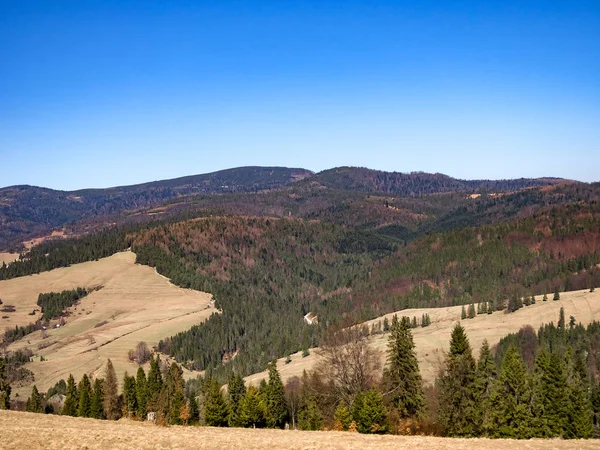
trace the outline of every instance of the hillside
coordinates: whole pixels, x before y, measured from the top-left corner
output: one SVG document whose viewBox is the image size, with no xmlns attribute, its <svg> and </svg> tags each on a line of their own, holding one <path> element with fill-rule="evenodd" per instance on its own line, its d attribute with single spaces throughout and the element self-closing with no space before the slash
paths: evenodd
<svg viewBox="0 0 600 450">
<path fill-rule="evenodd" d="M 69 309 L 65 325 L 57 329 L 53 328 L 48 329 L 44 338 L 41 331 L 37 331 L 8 346 L 9 351 L 29 349 L 33 351 L 35 362 L 26 364 L 26 369 L 31 370 L 35 377 L 35 383 L 43 392 L 62 379 L 66 379 L 70 373 L 79 378 L 85 373 L 102 374 L 108 357 L 112 360 L 121 383 L 125 370 L 135 374 L 137 364 L 128 360 L 128 351 L 134 349 L 139 342 L 146 342 L 149 347 L 157 345 L 160 339 L 198 324 L 216 312 L 209 294 L 177 287 L 148 267 L 135 264 L 135 255 L 130 252 L 122 252 L 101 260 L 83 263 L 34 275 L 12 279 L 0 282 L 0 295 L 5 305 L 12 304 L 17 310 L 12 313 L 2 313 L 9 318 L 1 319 L 2 331 L 34 322 L 40 315 L 36 302 L 39 293 L 54 292 L 81 287 L 103 286 L 100 290 L 93 292 L 81 300 L 79 304 Z M 30 384 L 15 390 L 26 397 L 31 389 Z M 34 316 L 28 314 L 34 309 L 38 311 Z M 55 320 L 50 323 L 52 327 L 59 321 Z"/>
<path fill-rule="evenodd" d="M 459 439 L 414 436 L 368 435 L 344 432 L 229 428 L 167 426 L 161 427 L 152 424 L 123 420 L 117 422 L 100 420 L 9 411 L 0 411 L 0 428 L 2 432 L 2 447 L 6 449 L 60 449 L 64 448 L 115 449 L 199 448 L 214 449 L 230 448 L 249 449 L 296 449 L 317 448 L 340 449 L 356 448 L 385 450 L 390 449 L 481 449 L 502 450 L 507 448 L 537 450 L 561 448 L 586 450 L 597 448 L 597 443 L 592 440 L 584 441 L 543 440 Z"/>
<path fill-rule="evenodd" d="M 537 303 L 526 307 L 510 314 L 506 314 L 502 311 L 477 316 L 473 319 L 461 320 L 461 307 L 407 309 L 394 312 L 360 324 L 370 327 L 387 319 L 391 321 L 393 315 L 421 318 L 423 314 L 429 314 L 432 322 L 429 327 L 418 327 L 412 330 L 421 374 L 425 384 L 432 384 L 442 368 L 452 329 L 457 322 L 461 322 L 467 333 L 475 355 L 485 338 L 492 348 L 506 335 L 518 332 L 522 327 L 530 325 L 536 330 L 543 325 L 558 320 L 560 308 L 564 308 L 566 317 L 574 316 L 576 320 L 584 325 L 600 320 L 600 291 L 591 293 L 587 290 L 561 293 L 561 299 L 557 301 L 550 300 L 546 302 L 541 301 L 541 296 L 537 299 Z M 299 352 L 291 356 L 291 362 L 286 363 L 286 358 L 279 358 L 277 365 L 284 382 L 295 376 L 302 376 L 303 370 L 310 371 L 320 362 L 319 348 L 313 348 L 306 358 Z M 369 344 L 375 349 L 380 351 L 381 363 L 385 364 L 389 333 L 376 333 L 369 338 Z M 268 372 L 264 371 L 244 378 L 249 384 L 257 385 L 268 376 Z"/>
<path fill-rule="evenodd" d="M 241 167 L 211 173 L 133 185 L 101 189 L 86 189 L 74 191 L 61 191 L 32 186 L 13 186 L 0 189 L 0 249 L 16 245 L 28 238 L 48 234 L 52 229 L 87 218 L 114 214 L 126 210 L 152 206 L 171 199 L 192 194 L 212 194 L 230 192 L 253 192 L 281 187 L 309 176 L 312 172 L 302 169 L 271 167 Z"/>
</svg>

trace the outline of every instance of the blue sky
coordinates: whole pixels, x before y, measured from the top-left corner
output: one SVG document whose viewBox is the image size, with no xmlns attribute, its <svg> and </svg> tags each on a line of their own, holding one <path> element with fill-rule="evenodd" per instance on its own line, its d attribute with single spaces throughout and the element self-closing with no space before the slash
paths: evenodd
<svg viewBox="0 0 600 450">
<path fill-rule="evenodd" d="M 302 167 L 317 171 L 346 164 L 384 170 L 441 172 L 460 178 L 497 178 L 557 176 L 587 181 L 600 181 L 600 1 L 294 1 L 131 2 L 123 1 L 21 1 L 0 4 L 0 185 L 31 184 L 61 189 L 122 185 L 212 171 L 241 165 L 273 165 Z"/>
</svg>

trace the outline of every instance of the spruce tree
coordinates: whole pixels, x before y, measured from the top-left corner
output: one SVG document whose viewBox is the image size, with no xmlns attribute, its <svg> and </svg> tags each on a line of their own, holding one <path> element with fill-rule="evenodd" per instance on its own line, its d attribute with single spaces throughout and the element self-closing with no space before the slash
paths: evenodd
<svg viewBox="0 0 600 450">
<path fill-rule="evenodd" d="M 350 426 L 352 422 L 352 417 L 346 405 L 341 401 L 336 409 L 334 415 L 334 419 L 336 426 L 340 428 L 340 431 L 347 431 Z"/>
<path fill-rule="evenodd" d="M 117 379 L 114 367 L 110 359 L 108 359 L 105 373 L 104 386 L 104 411 L 105 417 L 109 420 L 116 420 L 119 418 L 118 389 Z"/>
<path fill-rule="evenodd" d="M 90 417 L 91 413 L 91 396 L 92 398 L 91 384 L 87 374 L 84 374 L 78 386 L 79 400 L 77 414 L 80 417 Z"/>
<path fill-rule="evenodd" d="M 61 415 L 76 416 L 79 403 L 78 393 L 74 378 L 72 374 L 70 374 L 67 381 L 66 396 L 64 404 L 62 410 Z"/>
<path fill-rule="evenodd" d="M 485 428 L 489 422 L 490 406 L 490 398 L 494 388 L 497 376 L 496 366 L 489 347 L 488 341 L 484 339 L 480 352 L 479 359 L 477 365 L 475 386 L 477 390 L 477 426 L 476 435 L 486 434 L 490 431 Z"/>
<path fill-rule="evenodd" d="M 560 295 L 558 287 L 557 287 L 554 292 L 553 300 L 555 301 L 560 300 Z"/>
<path fill-rule="evenodd" d="M 263 428 L 266 424 L 266 415 L 265 404 L 261 399 L 256 388 L 253 386 L 249 386 L 244 396 L 240 399 L 239 412 L 240 425 L 247 428 Z"/>
<path fill-rule="evenodd" d="M 461 320 L 463 320 L 467 319 L 467 313 L 464 305 L 462 305 L 461 314 Z"/>
<path fill-rule="evenodd" d="M 103 381 L 102 379 L 96 378 L 94 382 L 93 393 L 90 404 L 90 417 L 97 419 L 105 419 L 104 410 Z"/>
<path fill-rule="evenodd" d="M 124 407 L 128 418 L 129 417 L 136 417 L 137 413 L 138 406 L 137 402 L 136 381 L 135 377 L 131 376 L 126 372 L 124 376 L 123 385 L 123 395 Z"/>
<path fill-rule="evenodd" d="M 11 387 L 8 381 L 7 371 L 6 364 L 4 358 L 0 355 L 0 410 L 10 410 L 10 405 Z"/>
<path fill-rule="evenodd" d="M 27 401 L 26 411 L 37 413 L 43 413 L 44 411 L 43 406 L 43 402 L 42 404 L 43 399 L 38 390 L 35 384 L 32 389 L 31 395 Z"/>
<path fill-rule="evenodd" d="M 570 439 L 591 438 L 593 433 L 593 415 L 592 408 L 584 379 L 582 380 L 581 371 L 576 368 L 576 364 L 570 363 L 567 369 L 568 389 L 567 387 L 568 404 L 566 410 L 566 418 L 564 430 L 564 437 Z M 568 357 L 572 357 L 572 352 L 568 352 Z"/>
<path fill-rule="evenodd" d="M 267 389 L 267 399 L 266 403 L 267 409 L 267 425 L 272 428 L 283 428 L 287 419 L 287 407 L 284 388 L 281 378 L 276 365 L 276 361 L 272 361 L 268 366 L 269 378 Z"/>
<path fill-rule="evenodd" d="M 139 367 L 137 371 L 135 387 L 136 387 L 137 410 L 136 414 L 138 418 L 142 420 L 146 420 L 147 414 L 147 400 L 148 396 L 147 389 L 147 383 L 145 371 L 142 367 Z"/>
<path fill-rule="evenodd" d="M 512 345 L 505 355 L 502 363 L 500 375 L 490 399 L 491 411 L 489 428 L 491 437 L 516 438 L 524 439 L 530 437 L 533 433 L 533 417 L 530 409 L 531 393 L 529 378 L 527 369 L 516 347 Z"/>
<path fill-rule="evenodd" d="M 387 413 L 383 401 L 382 395 L 374 389 L 360 393 L 356 396 L 352 408 L 352 417 L 357 426 L 359 433 L 385 433 L 387 430 Z"/>
<path fill-rule="evenodd" d="M 198 402 L 196 398 L 195 394 L 192 394 L 189 399 L 190 415 L 190 422 L 191 424 L 195 424 L 198 422 L 199 418 L 199 409 Z"/>
<path fill-rule="evenodd" d="M 387 365 L 383 373 L 382 384 L 386 401 L 390 406 L 396 410 L 400 418 L 406 418 L 420 415 L 423 411 L 425 402 L 422 387 L 422 381 L 418 365 L 412 333 L 409 328 L 408 322 L 404 317 L 400 322 L 394 316 L 388 341 L 387 360 Z"/>
<path fill-rule="evenodd" d="M 150 369 L 148 374 L 146 386 L 147 396 L 147 410 L 155 413 L 158 408 L 158 402 L 161 392 L 163 382 L 160 367 L 160 355 L 155 359 L 153 355 L 150 360 Z"/>
<path fill-rule="evenodd" d="M 449 354 L 446 359 L 446 369 L 444 374 L 439 380 L 440 396 L 439 415 L 447 436 L 475 436 L 478 431 L 477 421 L 478 417 L 477 392 L 475 380 L 476 376 L 476 364 L 472 354 L 470 345 L 464 329 L 461 325 L 457 324 L 452 331 Z"/>
<path fill-rule="evenodd" d="M 476 313 L 474 304 L 472 302 L 469 306 L 468 311 L 468 318 L 471 319 L 476 317 Z"/>
<path fill-rule="evenodd" d="M 215 380 L 211 380 L 205 401 L 204 408 L 204 417 L 207 426 L 225 427 L 228 423 L 228 417 L 229 413 L 226 401 L 225 400 L 221 391 L 219 383 Z"/>
<path fill-rule="evenodd" d="M 229 417 L 228 421 L 230 427 L 239 427 L 243 426 L 240 416 L 240 403 L 246 392 L 246 388 L 241 374 L 233 372 L 229 379 L 228 386 Z"/>
</svg>

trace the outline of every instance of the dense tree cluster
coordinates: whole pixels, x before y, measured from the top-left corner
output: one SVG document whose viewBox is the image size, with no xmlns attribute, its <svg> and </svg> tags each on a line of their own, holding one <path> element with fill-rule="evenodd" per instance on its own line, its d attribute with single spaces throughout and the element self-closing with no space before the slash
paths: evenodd
<svg viewBox="0 0 600 450">
<path fill-rule="evenodd" d="M 38 297 L 37 303 L 41 308 L 42 314 L 42 318 L 47 321 L 61 316 L 66 308 L 70 307 L 77 303 L 79 300 L 88 295 L 89 291 L 84 288 L 79 287 L 72 290 L 65 290 L 59 293 L 52 292 L 48 293 L 40 293 Z"/>
</svg>

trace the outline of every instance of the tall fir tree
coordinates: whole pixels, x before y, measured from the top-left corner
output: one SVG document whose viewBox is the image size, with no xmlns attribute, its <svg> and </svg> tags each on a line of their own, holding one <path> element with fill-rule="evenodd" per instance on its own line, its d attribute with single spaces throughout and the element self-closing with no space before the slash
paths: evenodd
<svg viewBox="0 0 600 450">
<path fill-rule="evenodd" d="M 264 403 L 261 399 L 256 388 L 253 386 L 249 386 L 244 396 L 240 399 L 239 410 L 239 417 L 241 426 L 248 428 L 263 428 L 266 424 L 266 408 Z"/>
<path fill-rule="evenodd" d="M 90 417 L 97 419 L 105 419 L 104 410 L 103 382 L 103 379 L 96 378 L 94 381 L 92 398 L 90 404 Z"/>
<path fill-rule="evenodd" d="M 163 381 L 162 378 L 160 364 L 160 356 L 155 357 L 153 355 L 150 360 L 150 368 L 148 374 L 146 388 L 147 386 L 147 407 L 148 411 L 156 412 L 158 408 L 158 403 L 162 388 Z"/>
<path fill-rule="evenodd" d="M 540 437 L 554 437 L 563 436 L 567 418 L 568 392 L 566 368 L 562 359 L 557 352 L 550 354 L 542 347 L 536 356 L 533 377 L 533 399 L 532 403 L 534 418 L 534 434 Z"/>
<path fill-rule="evenodd" d="M 77 415 L 77 411 L 79 404 L 79 400 L 77 388 L 74 378 L 72 374 L 70 374 L 67 381 L 66 396 L 61 415 L 75 416 Z"/>
<path fill-rule="evenodd" d="M 287 419 L 287 407 L 284 388 L 281 378 L 276 365 L 276 361 L 272 361 L 268 366 L 269 379 L 266 390 L 266 399 L 267 425 L 272 428 L 283 428 Z"/>
<path fill-rule="evenodd" d="M 120 417 L 118 392 L 118 387 L 116 373 L 112 361 L 108 359 L 105 371 L 104 386 L 104 411 L 105 417 L 109 420 L 116 420 Z"/>
<path fill-rule="evenodd" d="M 213 379 L 209 381 L 209 388 L 205 399 L 204 408 L 204 416 L 206 425 L 211 426 L 223 427 L 228 425 L 228 419 L 229 413 L 227 403 L 224 398 L 219 385 L 218 381 Z"/>
<path fill-rule="evenodd" d="M 477 409 L 477 426 L 476 435 L 488 434 L 489 430 L 486 429 L 486 424 L 489 423 L 490 405 L 490 398 L 496 382 L 497 374 L 496 366 L 487 340 L 484 340 L 481 347 L 479 358 L 477 365 L 475 382 L 478 408 Z"/>
<path fill-rule="evenodd" d="M 26 407 L 26 411 L 37 413 L 44 413 L 43 404 L 43 398 L 39 392 L 35 384 L 32 389 L 31 395 L 27 401 Z"/>
<path fill-rule="evenodd" d="M 387 414 L 382 395 L 373 388 L 368 391 L 359 393 L 355 398 L 352 407 L 352 417 L 360 433 L 385 433 L 387 430 Z"/>
<path fill-rule="evenodd" d="M 230 427 L 239 427 L 243 426 L 242 420 L 240 416 L 240 403 L 246 393 L 246 389 L 243 378 L 240 373 L 232 373 L 229 379 L 228 386 L 229 419 L 228 420 Z"/>
<path fill-rule="evenodd" d="M 450 345 L 450 350 L 446 359 L 446 371 L 439 381 L 440 394 L 439 401 L 439 413 L 445 432 L 448 436 L 475 436 L 478 432 L 478 409 L 476 381 L 476 363 L 473 357 L 470 345 L 464 329 L 461 325 L 457 324 L 452 331 Z"/>
<path fill-rule="evenodd" d="M 568 390 L 567 388 L 568 404 L 566 410 L 566 418 L 564 430 L 564 437 L 570 439 L 584 439 L 592 437 L 593 431 L 593 416 L 592 407 L 586 384 L 581 375 L 581 371 L 577 369 L 577 364 L 573 360 L 573 364 L 568 364 L 567 368 Z M 574 358 L 572 352 L 568 352 L 568 357 Z"/>
<path fill-rule="evenodd" d="M 147 416 L 147 399 L 148 399 L 146 375 L 144 369 L 140 366 L 137 371 L 136 378 L 136 384 L 137 414 L 136 412 L 137 417 L 141 420 L 145 420 Z"/>
<path fill-rule="evenodd" d="M 422 385 L 422 380 L 419 370 L 412 333 L 407 320 L 404 316 L 400 322 L 394 315 L 387 346 L 387 365 L 383 373 L 382 385 L 386 402 L 397 412 L 399 418 L 406 418 L 418 416 L 423 412 L 425 403 Z"/>
<path fill-rule="evenodd" d="M 498 381 L 490 399 L 491 410 L 489 427 L 491 437 L 518 438 L 530 438 L 533 433 L 533 418 L 530 407 L 531 397 L 531 388 L 527 369 L 516 347 L 512 345 L 504 356 Z"/>
<path fill-rule="evenodd" d="M 125 372 L 123 383 L 123 396 L 124 410 L 127 417 L 132 418 L 137 416 L 137 411 L 138 407 L 137 403 L 136 380 L 134 376 L 129 376 L 127 372 Z"/>
<path fill-rule="evenodd" d="M 80 417 L 90 417 L 91 413 L 91 396 L 92 398 L 91 384 L 87 374 L 84 374 L 78 386 L 79 400 L 77 414 Z"/>
</svg>

